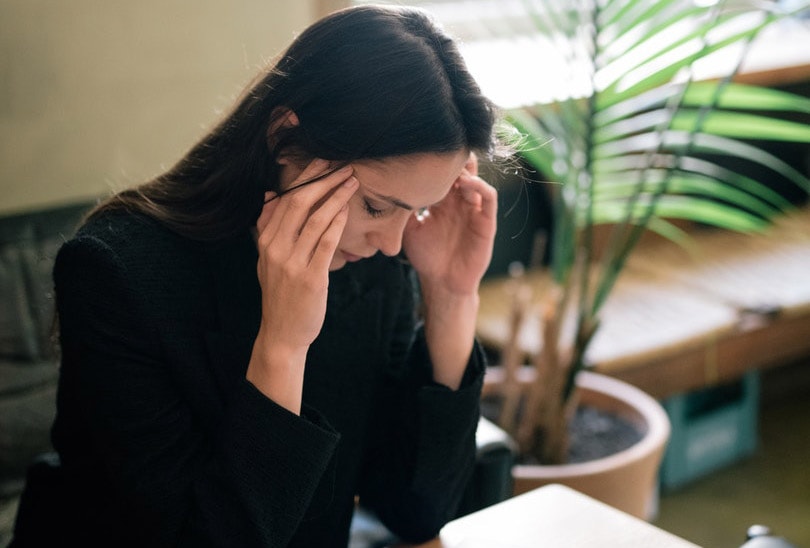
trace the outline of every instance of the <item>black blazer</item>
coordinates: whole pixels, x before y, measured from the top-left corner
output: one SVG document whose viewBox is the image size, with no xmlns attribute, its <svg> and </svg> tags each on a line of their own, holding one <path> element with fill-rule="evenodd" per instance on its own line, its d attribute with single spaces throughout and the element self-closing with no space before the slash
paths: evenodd
<svg viewBox="0 0 810 548">
<path fill-rule="evenodd" d="M 59 469 L 29 480 L 20 506 L 14 547 L 75 542 L 83 546 L 346 546 L 356 496 L 404 540 L 421 541 L 431 538 L 454 514 L 473 465 L 484 357 L 476 346 L 461 389 L 455 392 L 431 382 L 431 365 L 415 313 L 416 295 L 413 271 L 400 261 L 380 255 L 331 273 L 325 326 L 307 355 L 302 416 L 294 415 L 261 394 L 244 377 L 261 316 L 260 289 L 256 276 L 257 251 L 249 233 L 215 244 L 188 240 L 139 215 L 109 214 L 90 222 L 60 249 L 54 269 L 62 357 L 56 417 L 51 438 L 62 462 Z"/>
</svg>

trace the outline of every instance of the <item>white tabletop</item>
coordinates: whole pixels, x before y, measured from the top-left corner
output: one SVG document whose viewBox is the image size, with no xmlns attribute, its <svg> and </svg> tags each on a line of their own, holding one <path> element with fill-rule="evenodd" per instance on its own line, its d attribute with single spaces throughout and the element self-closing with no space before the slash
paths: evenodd
<svg viewBox="0 0 810 548">
<path fill-rule="evenodd" d="M 441 531 L 440 538 L 419 546 L 425 548 L 570 548 L 588 547 L 609 548 L 629 547 L 660 548 L 695 548 L 696 545 L 650 524 L 562 485 L 555 484 L 539 488 L 450 522 Z"/>
</svg>

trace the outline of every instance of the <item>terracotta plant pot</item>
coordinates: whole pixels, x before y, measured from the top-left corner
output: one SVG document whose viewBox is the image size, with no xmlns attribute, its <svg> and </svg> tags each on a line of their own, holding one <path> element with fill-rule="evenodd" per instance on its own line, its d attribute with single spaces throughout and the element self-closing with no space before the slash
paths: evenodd
<svg viewBox="0 0 810 548">
<path fill-rule="evenodd" d="M 563 484 L 636 517 L 650 521 L 656 516 L 658 507 L 658 475 L 665 448 L 670 436 L 670 422 L 665 411 L 659 402 L 641 390 L 627 383 L 605 375 L 587 371 L 578 374 L 577 383 L 580 390 L 580 404 L 615 413 L 638 426 L 643 435 L 639 441 L 630 447 L 617 453 L 587 462 L 558 465 L 534 465 L 516 464 L 512 471 L 514 483 L 513 494 L 517 495 L 547 484 Z"/>
</svg>

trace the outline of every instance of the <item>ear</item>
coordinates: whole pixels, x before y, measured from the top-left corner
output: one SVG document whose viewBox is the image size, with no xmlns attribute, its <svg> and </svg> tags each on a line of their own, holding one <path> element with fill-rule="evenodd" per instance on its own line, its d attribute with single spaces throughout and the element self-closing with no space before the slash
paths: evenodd
<svg viewBox="0 0 810 548">
<path fill-rule="evenodd" d="M 299 124 L 299 119 L 296 113 L 287 107 L 283 106 L 274 107 L 271 117 L 272 122 L 268 126 L 267 134 L 268 138 L 280 129 L 298 126 Z"/>
<path fill-rule="evenodd" d="M 279 130 L 295 127 L 299 125 L 299 119 L 296 113 L 287 107 L 279 106 L 274 109 L 271 117 L 271 121 L 268 125 L 266 136 L 268 147 L 272 150 L 277 143 L 277 139 L 276 135 Z M 278 155 L 279 164 L 283 163 L 281 158 L 286 157 L 281 150 Z"/>
</svg>

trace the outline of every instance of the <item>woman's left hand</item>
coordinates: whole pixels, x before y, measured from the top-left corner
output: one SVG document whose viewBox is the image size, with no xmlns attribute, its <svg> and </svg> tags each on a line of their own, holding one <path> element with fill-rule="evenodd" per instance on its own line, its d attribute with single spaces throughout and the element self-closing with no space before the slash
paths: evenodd
<svg viewBox="0 0 810 548">
<path fill-rule="evenodd" d="M 409 261 L 419 275 L 422 284 L 440 292 L 461 296 L 476 294 L 481 279 L 490 263 L 496 230 L 497 204 L 497 192 L 492 186 L 478 176 L 478 165 L 476 157 L 472 152 L 462 172 L 445 198 L 431 207 L 429 216 L 421 222 L 414 217 L 409 220 L 403 236 L 403 248 Z"/>
</svg>

